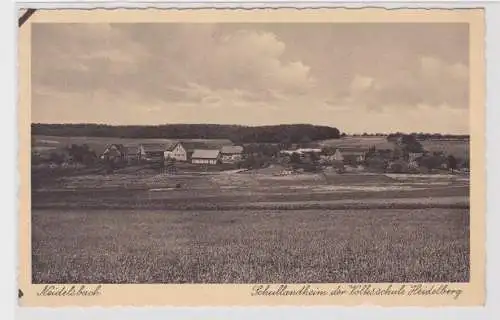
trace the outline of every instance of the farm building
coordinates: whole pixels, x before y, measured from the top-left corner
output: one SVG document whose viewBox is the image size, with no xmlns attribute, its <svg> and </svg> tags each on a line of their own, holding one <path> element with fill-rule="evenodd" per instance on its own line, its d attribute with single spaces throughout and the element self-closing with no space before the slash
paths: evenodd
<svg viewBox="0 0 500 320">
<path fill-rule="evenodd" d="M 195 149 L 191 157 L 191 162 L 194 164 L 210 164 L 214 165 L 220 162 L 221 156 L 220 150 L 211 150 Z"/>
<path fill-rule="evenodd" d="M 331 158 L 333 158 L 330 160 L 339 161 L 344 161 L 344 158 L 342 152 L 338 149 L 337 149 Z"/>
<path fill-rule="evenodd" d="M 348 158 L 353 158 L 355 161 L 359 162 L 363 162 L 365 159 L 366 151 L 360 149 L 348 148 L 341 148 L 340 151 L 345 161 L 347 157 Z"/>
<path fill-rule="evenodd" d="M 288 155 L 289 156 L 295 153 L 297 153 L 297 150 L 282 150 L 281 149 L 280 154 L 284 155 Z"/>
<path fill-rule="evenodd" d="M 174 159 L 177 161 L 187 161 L 188 159 L 188 152 L 181 142 L 177 142 L 166 147 L 166 149 L 164 152 L 164 159 Z"/>
<path fill-rule="evenodd" d="M 316 154 L 318 155 L 322 153 L 322 149 L 317 148 L 298 148 L 300 149 L 288 150 L 281 150 L 279 154 L 291 156 L 293 154 L 298 154 L 302 156 L 306 155 L 307 154 Z"/>
<path fill-rule="evenodd" d="M 424 153 L 409 153 L 408 156 L 408 164 L 409 168 L 414 169 L 418 168 L 419 166 L 419 159 L 423 157 Z"/>
<path fill-rule="evenodd" d="M 125 160 L 126 154 L 126 148 L 121 144 L 112 144 L 108 146 L 107 146 L 100 157 L 101 159 L 106 160 L 117 161 L 121 161 Z"/>
<path fill-rule="evenodd" d="M 222 162 L 227 163 L 229 163 L 241 160 L 243 157 L 242 158 L 243 151 L 243 147 L 241 146 L 223 146 L 221 149 L 221 158 Z"/>
<path fill-rule="evenodd" d="M 318 154 L 322 153 L 322 149 L 316 148 L 300 148 L 295 151 L 301 154 L 309 154 L 313 153 L 314 154 Z"/>
<path fill-rule="evenodd" d="M 125 155 L 125 159 L 128 163 L 132 163 L 138 161 L 139 159 L 139 148 L 136 146 L 126 146 L 124 147 Z"/>
<path fill-rule="evenodd" d="M 139 151 L 140 159 L 148 162 L 152 162 L 163 161 L 164 157 L 165 147 L 163 144 L 141 144 L 139 147 Z"/>
</svg>

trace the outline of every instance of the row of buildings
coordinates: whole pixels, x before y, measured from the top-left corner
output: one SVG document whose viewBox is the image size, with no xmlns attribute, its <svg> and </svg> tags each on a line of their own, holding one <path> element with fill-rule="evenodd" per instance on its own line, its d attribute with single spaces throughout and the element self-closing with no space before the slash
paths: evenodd
<svg viewBox="0 0 500 320">
<path fill-rule="evenodd" d="M 244 159 L 244 150 L 242 146 L 230 145 L 222 146 L 218 148 L 208 148 L 202 144 L 197 145 L 191 142 L 177 142 L 169 144 L 147 143 L 136 146 L 126 146 L 119 144 L 112 144 L 108 146 L 101 155 L 101 159 L 109 159 L 126 160 L 129 162 L 139 161 L 150 162 L 157 162 L 171 160 L 196 164 L 209 164 L 214 165 L 220 163 L 234 163 Z M 363 162 L 365 159 L 366 151 L 356 148 L 336 148 L 334 152 L 327 152 L 323 149 L 317 148 L 299 148 L 291 150 L 282 150 L 278 153 L 280 157 L 290 157 L 295 154 L 303 158 L 309 155 L 313 154 L 324 160 L 345 162 L 346 161 Z"/>
<path fill-rule="evenodd" d="M 323 149 L 317 148 L 300 148 L 292 150 L 284 150 L 280 151 L 280 156 L 292 156 L 293 154 L 297 154 L 301 157 L 313 154 L 319 158 L 325 160 L 342 162 L 348 159 L 352 159 L 354 162 L 358 162 L 360 163 L 364 161 L 366 156 L 366 151 L 358 148 L 337 148 L 332 152 L 327 152 Z"/>
<path fill-rule="evenodd" d="M 183 162 L 189 162 L 195 164 L 206 164 L 233 163 L 241 160 L 243 156 L 243 147 L 239 146 L 224 146 L 217 148 L 205 148 L 200 144 L 185 142 L 177 142 L 169 144 L 147 143 L 136 146 L 126 146 L 119 144 L 112 144 L 106 147 L 100 159 L 124 160 L 130 162 L 140 161 L 149 162 L 159 162 L 173 160 Z"/>
</svg>

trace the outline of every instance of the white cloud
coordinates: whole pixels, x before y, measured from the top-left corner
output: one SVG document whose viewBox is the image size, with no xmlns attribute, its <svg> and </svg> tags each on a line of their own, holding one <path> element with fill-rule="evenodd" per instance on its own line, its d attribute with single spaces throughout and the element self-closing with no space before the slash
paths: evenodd
<svg viewBox="0 0 500 320">
<path fill-rule="evenodd" d="M 367 128 L 373 125 L 382 128 L 386 119 L 407 125 L 434 128 L 434 119 L 448 115 L 467 117 L 469 69 L 462 59 L 449 59 L 452 55 L 441 55 L 428 44 L 413 48 L 413 43 L 403 41 L 393 47 L 390 41 L 369 41 L 365 43 L 353 43 L 354 36 L 345 36 L 349 29 L 339 33 L 333 23 L 331 33 L 317 33 L 309 37 L 306 32 L 273 26 L 197 24 L 173 24 L 168 26 L 157 24 L 130 25 L 82 24 L 35 26 L 33 34 L 33 113 L 35 121 L 94 121 L 116 123 L 215 122 L 251 123 L 296 122 L 309 122 L 339 126 L 341 130 L 352 131 L 358 126 L 366 126 L 368 131 L 384 131 Z M 406 122 L 420 113 L 428 120 Z M 465 128 L 467 120 L 454 120 Z M 307 49 L 302 47 L 302 40 L 308 43 Z M 296 37 L 294 33 L 301 33 L 303 38 Z M 98 111 L 98 106 L 110 111 Z M 314 54 L 307 54 L 310 46 Z M 420 55 L 421 48 L 428 50 Z M 450 122 L 449 127 L 457 127 Z"/>
</svg>

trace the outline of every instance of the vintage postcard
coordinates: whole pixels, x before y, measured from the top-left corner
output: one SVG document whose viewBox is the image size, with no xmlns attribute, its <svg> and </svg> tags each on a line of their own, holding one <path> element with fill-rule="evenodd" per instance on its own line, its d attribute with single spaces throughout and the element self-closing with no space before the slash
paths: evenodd
<svg viewBox="0 0 500 320">
<path fill-rule="evenodd" d="M 198 9 L 36 10 L 23 13 L 19 24 L 19 167 L 21 182 L 19 193 L 19 305 L 24 306 L 269 306 L 289 305 L 470 306 L 485 303 L 485 92 L 484 13 L 482 9 L 407 9 L 361 8 L 285 9 Z"/>
</svg>

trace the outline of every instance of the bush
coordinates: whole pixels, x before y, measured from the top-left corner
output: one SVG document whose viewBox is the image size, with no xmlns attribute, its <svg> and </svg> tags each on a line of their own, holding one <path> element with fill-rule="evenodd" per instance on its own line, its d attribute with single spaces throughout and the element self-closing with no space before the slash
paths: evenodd
<svg viewBox="0 0 500 320">
<path fill-rule="evenodd" d="M 403 173 L 408 172 L 408 166 L 405 164 L 401 162 L 394 162 L 396 163 L 392 163 L 389 168 L 389 171 L 393 173 Z"/>
</svg>

